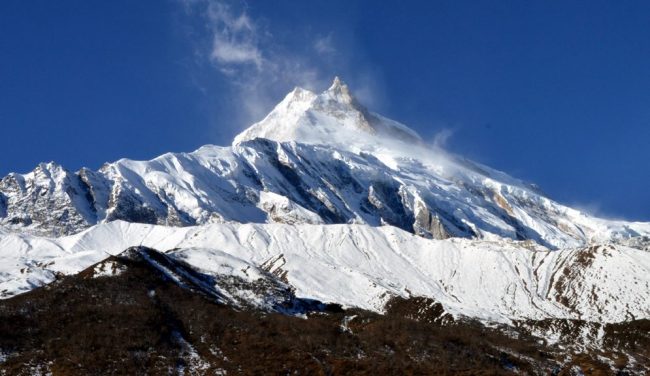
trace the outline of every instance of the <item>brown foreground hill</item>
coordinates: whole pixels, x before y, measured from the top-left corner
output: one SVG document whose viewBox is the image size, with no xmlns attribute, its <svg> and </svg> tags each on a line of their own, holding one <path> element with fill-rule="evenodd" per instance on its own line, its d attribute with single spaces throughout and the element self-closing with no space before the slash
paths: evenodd
<svg viewBox="0 0 650 376">
<path fill-rule="evenodd" d="M 51 374 L 56 375 L 166 375 L 170 374 L 201 375 L 341 375 L 345 374 L 400 375 L 483 375 L 506 374 L 575 375 L 644 374 L 650 365 L 650 321 L 642 320 L 621 324 L 601 326 L 602 336 L 599 348 L 570 340 L 590 330 L 589 323 L 558 320 L 519 323 L 514 327 L 487 327 L 473 320 L 456 320 L 445 314 L 441 305 L 425 298 L 391 299 L 384 315 L 356 309 L 344 310 L 335 305 L 307 304 L 293 316 L 224 305 L 199 290 L 169 279 L 132 249 L 129 257 L 110 258 L 112 268 L 120 267 L 121 273 L 111 276 L 97 276 L 94 266 L 75 276 L 63 277 L 53 284 L 0 302 L 0 374 L 13 375 Z M 550 330 L 560 333 L 563 339 L 554 344 L 530 334 Z"/>
</svg>

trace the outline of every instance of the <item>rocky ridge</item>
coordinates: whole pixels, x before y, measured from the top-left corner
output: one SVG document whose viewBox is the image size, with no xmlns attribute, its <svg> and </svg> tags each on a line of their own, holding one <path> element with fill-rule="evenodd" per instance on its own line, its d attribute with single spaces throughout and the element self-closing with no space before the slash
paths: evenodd
<svg viewBox="0 0 650 376">
<path fill-rule="evenodd" d="M 301 223 L 390 225 L 427 238 L 461 238 L 530 240 L 551 249 L 582 246 L 595 242 L 624 242 L 650 234 L 650 224 L 599 219 L 558 203 L 546 197 L 534 186 L 423 143 L 417 134 L 403 125 L 370 112 L 358 103 L 345 85 L 337 78 L 331 87 L 319 95 L 297 87 L 264 119 L 238 135 L 231 147 L 205 146 L 192 153 L 169 153 L 148 161 L 121 160 L 106 164 L 97 171 L 87 169 L 71 172 L 53 162 L 41 164 L 32 172 L 25 174 L 12 173 L 0 180 L 0 224 L 10 229 L 51 236 L 73 234 L 96 224 L 118 220 L 140 223 L 183 226 L 230 222 L 245 223 Z"/>
</svg>

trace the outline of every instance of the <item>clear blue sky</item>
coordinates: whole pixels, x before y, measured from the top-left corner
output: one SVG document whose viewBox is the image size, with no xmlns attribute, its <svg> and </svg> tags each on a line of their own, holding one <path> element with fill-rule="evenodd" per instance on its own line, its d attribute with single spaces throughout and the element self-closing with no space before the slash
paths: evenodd
<svg viewBox="0 0 650 376">
<path fill-rule="evenodd" d="M 0 2 L 0 174 L 29 171 L 40 161 L 54 160 L 73 170 L 83 166 L 98 168 L 103 162 L 125 157 L 145 160 L 168 151 L 190 151 L 206 143 L 226 145 L 244 125 L 258 118 L 296 84 L 322 90 L 336 73 L 341 76 L 370 108 L 409 125 L 427 138 L 449 133 L 448 149 L 535 183 L 557 201 L 586 208 L 606 216 L 650 221 L 650 1 L 579 1 L 473 1 L 251 1 L 244 3 L 223 0 L 113 1 L 37 1 L 9 0 Z"/>
</svg>

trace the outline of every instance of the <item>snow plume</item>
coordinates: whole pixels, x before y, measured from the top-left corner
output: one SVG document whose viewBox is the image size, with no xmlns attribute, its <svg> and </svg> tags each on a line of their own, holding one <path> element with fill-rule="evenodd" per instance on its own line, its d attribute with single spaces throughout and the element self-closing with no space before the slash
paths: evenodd
<svg viewBox="0 0 650 376">
<path fill-rule="evenodd" d="M 219 2 L 209 2 L 207 6 L 207 15 L 213 36 L 212 50 L 210 56 L 217 64 L 223 68 L 225 72 L 233 72 L 227 68 L 237 65 L 242 65 L 253 64 L 258 70 L 262 69 L 263 63 L 262 53 L 258 46 L 258 40 L 256 26 L 245 11 L 237 15 L 233 14 L 227 5 Z"/>
<path fill-rule="evenodd" d="M 433 142 L 433 147 L 437 149 L 444 149 L 447 144 L 449 139 L 453 136 L 454 131 L 451 129 L 446 128 L 441 130 L 434 135 Z"/>
<path fill-rule="evenodd" d="M 197 47 L 199 58 L 208 60 L 222 75 L 235 92 L 240 114 L 239 126 L 245 126 L 264 117 L 278 100 L 295 86 L 313 89 L 325 87 L 331 78 L 325 76 L 320 68 L 312 62 L 308 53 L 298 53 L 288 52 L 270 29 L 268 23 L 251 15 L 248 7 L 244 4 L 236 1 L 214 0 L 183 0 L 186 10 L 190 16 L 197 17 L 202 21 L 203 32 L 209 34 L 209 40 Z M 316 51 L 311 51 L 312 55 L 323 53 L 328 54 L 335 49 L 332 36 L 317 38 L 309 43 Z"/>
<path fill-rule="evenodd" d="M 292 24 L 289 31 L 285 25 L 275 23 L 256 13 L 254 3 L 249 6 L 239 0 L 180 0 L 190 19 L 189 28 L 193 30 L 189 35 L 196 51 L 197 65 L 203 67 L 209 62 L 208 72 L 216 70 L 220 73 L 218 81 L 227 83 L 226 88 L 234 94 L 227 110 L 229 119 L 235 118 L 236 128 L 240 129 L 262 119 L 286 93 L 297 87 L 319 92 L 328 87 L 335 75 L 354 77 L 354 92 L 367 107 L 377 109 L 384 101 L 381 73 L 365 62 L 361 62 L 361 50 L 347 33 L 337 33 L 334 29 L 324 30 L 314 30 L 312 25 Z"/>
<path fill-rule="evenodd" d="M 603 207 L 602 203 L 595 201 L 588 202 L 574 202 L 570 203 L 570 207 L 588 215 L 601 218 L 612 221 L 626 221 L 626 219 L 610 212 L 607 212 Z"/>
</svg>

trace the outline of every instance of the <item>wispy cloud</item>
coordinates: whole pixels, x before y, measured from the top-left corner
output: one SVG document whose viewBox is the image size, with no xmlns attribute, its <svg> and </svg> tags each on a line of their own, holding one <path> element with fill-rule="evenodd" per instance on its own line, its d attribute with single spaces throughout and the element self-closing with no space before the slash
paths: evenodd
<svg viewBox="0 0 650 376">
<path fill-rule="evenodd" d="M 295 86 L 317 91 L 327 88 L 335 75 L 354 77 L 352 88 L 363 103 L 371 107 L 383 102 L 383 97 L 381 80 L 376 78 L 376 71 L 368 64 L 359 63 L 363 52 L 358 48 L 352 47 L 354 40 L 349 36 L 342 41 L 334 30 L 316 30 L 309 24 L 292 24 L 290 32 L 279 20 L 270 20 L 256 14 L 241 0 L 179 0 L 185 7 L 192 32 L 188 32 L 196 49 L 197 65 L 203 71 L 206 62 L 221 75 L 219 80 L 225 80 L 236 96 L 230 103 L 237 107 L 238 113 L 235 122 L 242 127 L 260 119 L 290 90 Z M 229 112 L 234 112 L 235 108 L 229 108 Z"/>
<path fill-rule="evenodd" d="M 453 136 L 454 132 L 452 129 L 448 128 L 444 128 L 434 134 L 433 141 L 433 146 L 436 148 L 440 149 L 444 149 L 448 143 L 449 139 Z"/>
<path fill-rule="evenodd" d="M 264 62 L 261 51 L 258 45 L 259 41 L 257 27 L 245 11 L 238 14 L 234 14 L 230 7 L 224 3 L 216 1 L 208 1 L 206 8 L 207 17 L 209 22 L 208 26 L 212 34 L 212 48 L 210 56 L 216 64 L 225 66 L 225 72 L 232 72 L 232 67 L 239 65 L 252 65 L 258 70 L 263 68 Z"/>
<path fill-rule="evenodd" d="M 303 51 L 288 51 L 281 41 L 275 39 L 267 24 L 251 16 L 245 4 L 237 1 L 215 0 L 183 0 L 186 9 L 195 21 L 203 22 L 205 32 L 209 33 L 209 44 L 197 46 L 201 50 L 197 55 L 199 59 L 207 59 L 224 77 L 239 97 L 236 102 L 241 107 L 238 122 L 246 125 L 263 117 L 291 86 L 299 86 L 309 89 L 323 89 L 332 78 L 327 76 L 321 66 L 313 62 L 313 56 Z M 305 45 L 320 49 L 317 53 L 330 53 L 335 50 L 333 38 L 329 35 L 309 42 Z"/>
<path fill-rule="evenodd" d="M 327 36 L 316 38 L 313 45 L 314 49 L 318 54 L 323 55 L 331 55 L 337 52 L 336 48 L 334 46 L 332 34 L 330 32 Z"/>
</svg>

